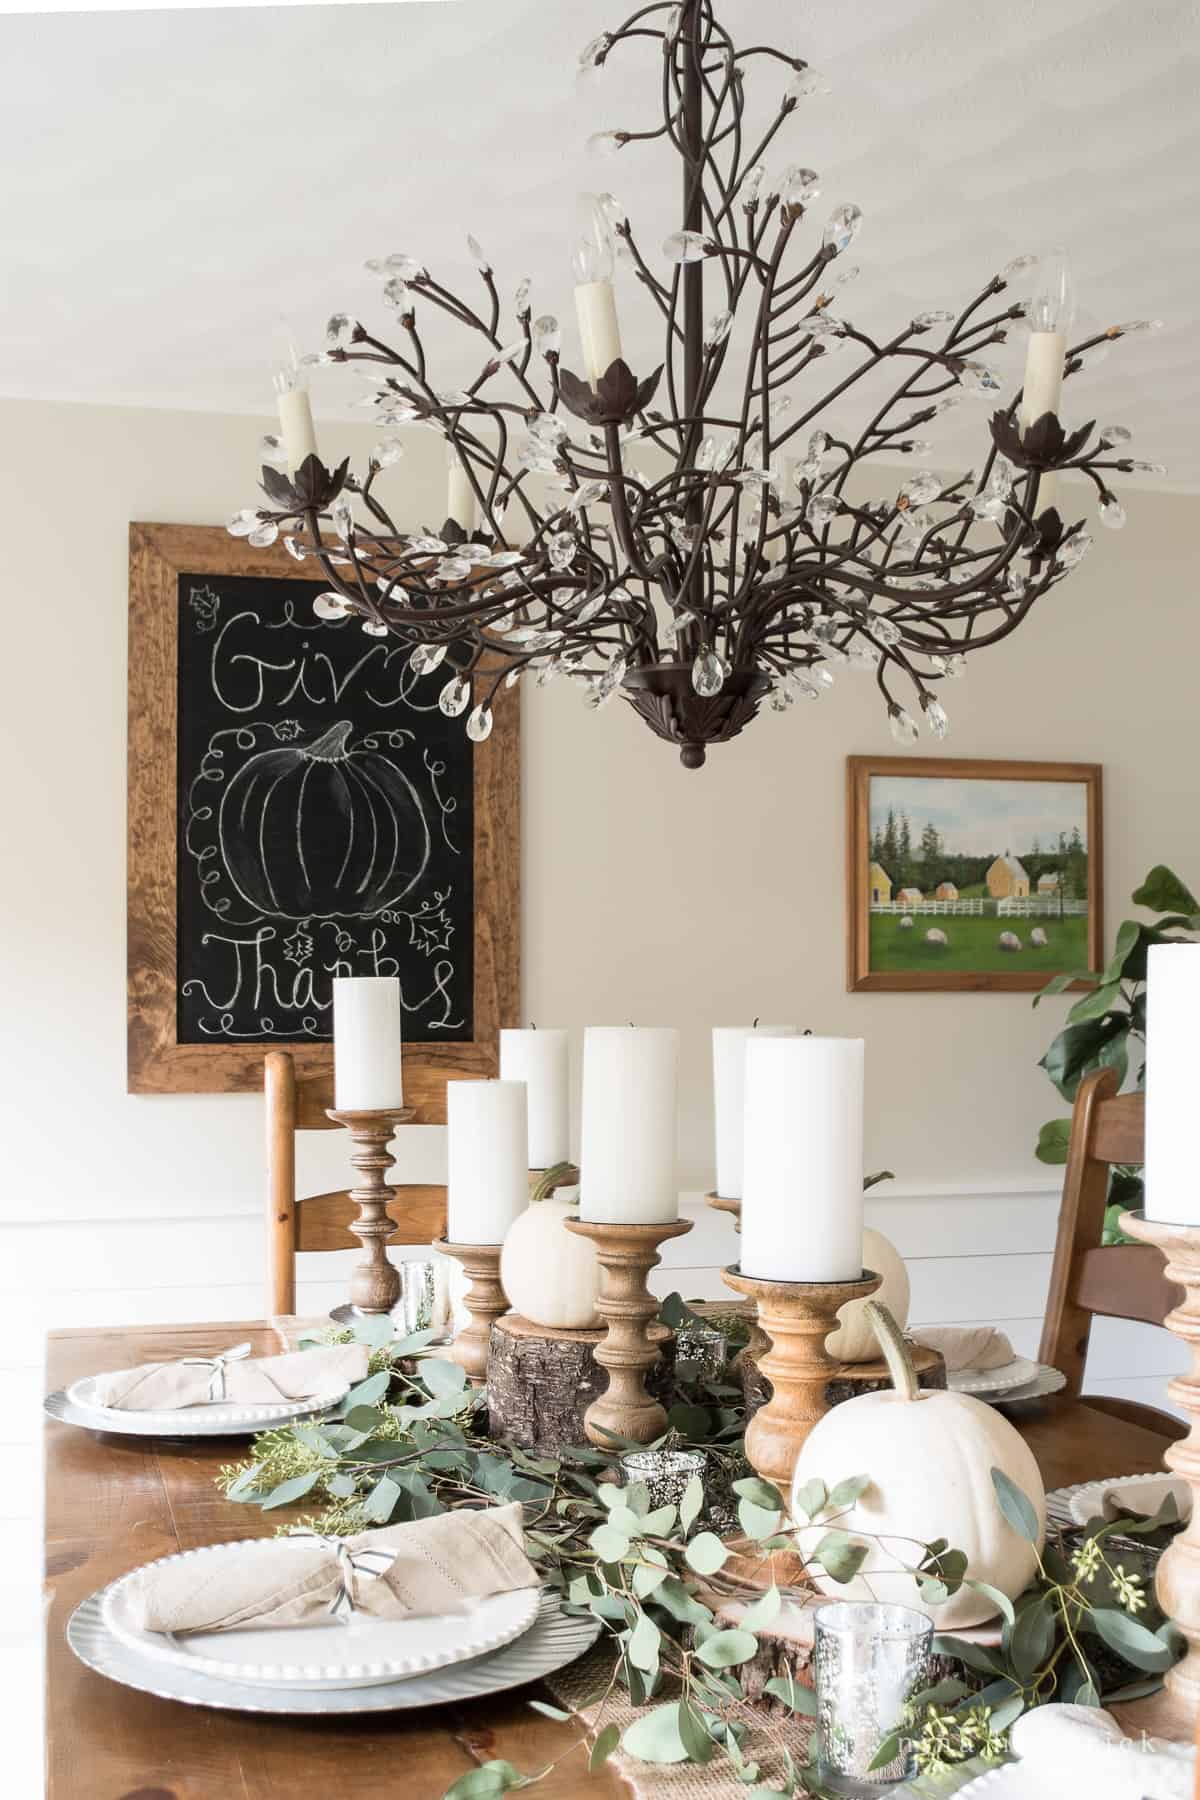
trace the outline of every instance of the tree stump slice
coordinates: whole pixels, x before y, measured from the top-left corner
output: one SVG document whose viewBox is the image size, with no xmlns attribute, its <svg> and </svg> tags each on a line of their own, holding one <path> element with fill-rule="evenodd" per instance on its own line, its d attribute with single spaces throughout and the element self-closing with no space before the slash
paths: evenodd
<svg viewBox="0 0 1200 1800">
<path fill-rule="evenodd" d="M 837 1373 L 826 1386 L 826 1397 L 831 1407 L 860 1394 L 888 1389 L 892 1384 L 883 1360 L 854 1364 L 841 1364 Z M 748 1417 L 753 1415 L 765 1402 L 771 1391 L 769 1383 L 752 1357 L 742 1351 L 735 1363 L 742 1386 Z M 943 1390 L 947 1388 L 947 1370 L 941 1353 L 910 1342 L 909 1347 L 921 1388 Z"/>
<path fill-rule="evenodd" d="M 490 1435 L 532 1452 L 556 1453 L 566 1447 L 588 1444 L 583 1421 L 588 1406 L 608 1387 L 608 1372 L 596 1362 L 594 1352 L 607 1335 L 604 1327 L 570 1330 L 541 1326 L 511 1312 L 493 1323 L 490 1343 L 487 1384 Z M 668 1408 L 674 1400 L 674 1335 L 666 1326 L 651 1326 L 650 1331 L 658 1345 L 659 1358 L 645 1379 L 650 1395 Z"/>
</svg>

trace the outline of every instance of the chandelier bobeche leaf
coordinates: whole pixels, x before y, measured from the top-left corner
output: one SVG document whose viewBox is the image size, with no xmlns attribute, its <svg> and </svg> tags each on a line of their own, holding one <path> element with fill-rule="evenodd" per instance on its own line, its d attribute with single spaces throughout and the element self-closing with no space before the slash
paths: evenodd
<svg viewBox="0 0 1200 1800">
<path fill-rule="evenodd" d="M 1072 302 L 1062 257 L 1014 259 L 960 307 L 922 311 L 885 339 L 854 327 L 841 305 L 856 270 L 840 263 L 863 223 L 858 206 L 838 203 L 814 232 L 809 217 L 822 177 L 798 163 L 770 176 L 764 157 L 797 108 L 828 86 L 804 61 L 762 45 L 740 52 L 706 0 L 650 7 L 589 43 L 579 62 L 589 72 L 653 39 L 666 71 L 659 124 L 598 134 L 589 147 L 608 156 L 662 138 L 682 169 L 682 226 L 649 258 L 613 195 L 590 196 L 574 261 L 584 374 L 563 367 L 559 319 L 532 313 L 530 280 L 517 283 L 510 323 L 488 256 L 468 238 L 484 297 L 473 304 L 404 252 L 370 261 L 401 335 L 393 346 L 345 312 L 329 319 L 326 350 L 280 372 L 281 439 L 269 439 L 262 482 L 270 506 L 238 512 L 228 529 L 264 546 L 285 526 L 291 555 L 318 563 L 329 585 L 315 605 L 324 619 L 358 615 L 365 631 L 410 643 L 413 676 L 445 671 L 439 704 L 479 742 L 489 734 L 496 692 L 525 673 L 576 680 L 594 707 L 619 693 L 696 768 L 710 744 L 737 735 L 767 697 L 775 710 L 824 695 L 842 669 L 873 673 L 899 742 L 915 742 L 919 728 L 902 695 L 939 739 L 949 726 L 937 685 L 962 673 L 969 655 L 1009 635 L 1092 544 L 1081 522 L 1064 521 L 1056 504 L 1058 471 L 1079 470 L 1096 486 L 1102 525 L 1125 524 L 1109 472 L 1163 472 L 1124 455 L 1126 427 L 1064 429 L 1057 416 L 1062 383 L 1096 346 L 1160 323 L 1136 319 L 1069 346 Z M 383 433 L 360 477 L 319 462 L 304 385 L 307 362 L 347 364 L 370 379 L 363 400 Z M 436 430 L 448 445 L 450 503 L 442 526 L 403 529 L 376 492 L 379 473 L 401 460 L 408 427 Z M 946 478 L 921 465 L 934 447 L 920 433 L 961 398 L 1000 397 L 978 472 Z M 640 374 L 623 360 L 612 278 L 619 255 L 663 323 L 662 365 Z M 439 388 L 429 364 L 421 318 L 441 313 L 480 346 L 480 374 L 464 389 Z M 1024 389 L 1008 399 L 985 354 L 1015 330 L 1029 333 Z M 755 140 L 749 94 L 780 64 L 788 82 Z M 864 423 L 838 422 L 860 382 L 870 399 Z M 890 498 L 862 500 L 864 470 Z"/>
</svg>

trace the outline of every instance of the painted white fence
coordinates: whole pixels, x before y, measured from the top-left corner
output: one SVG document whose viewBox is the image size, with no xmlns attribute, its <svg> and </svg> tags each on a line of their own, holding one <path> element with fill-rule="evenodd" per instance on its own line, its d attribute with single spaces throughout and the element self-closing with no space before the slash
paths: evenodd
<svg viewBox="0 0 1200 1800">
<path fill-rule="evenodd" d="M 950 901 L 946 900 L 924 899 L 909 904 L 900 902 L 872 903 L 870 908 L 871 914 L 892 915 L 931 914 L 942 915 L 982 915 L 989 911 L 993 903 L 980 898 Z"/>
<path fill-rule="evenodd" d="M 997 902 L 997 914 L 1002 917 L 1057 916 L 1079 916 L 1087 914 L 1087 900 L 1061 900 L 1050 896 L 1031 896 L 1026 898 L 1016 898 L 1004 899 Z"/>
</svg>

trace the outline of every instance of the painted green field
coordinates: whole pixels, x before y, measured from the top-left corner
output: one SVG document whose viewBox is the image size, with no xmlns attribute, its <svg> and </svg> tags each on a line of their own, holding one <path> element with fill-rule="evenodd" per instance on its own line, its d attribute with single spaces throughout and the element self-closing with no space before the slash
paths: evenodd
<svg viewBox="0 0 1200 1800">
<path fill-rule="evenodd" d="M 898 915 L 872 915 L 870 922 L 870 970 L 879 972 L 948 970 L 1045 972 L 1047 977 L 1066 968 L 1087 966 L 1087 917 L 1080 915 L 1060 920 L 1052 917 L 1002 918 L 973 915 L 924 915 L 914 912 L 912 929 L 901 929 Z M 1021 939 L 1022 949 L 1013 953 L 998 949 L 998 939 L 1002 931 L 1012 931 Z M 942 947 L 925 942 L 925 932 L 932 928 L 944 931 L 949 945 Z M 1046 932 L 1048 943 L 1041 949 L 1029 944 L 1030 932 L 1038 926 Z"/>
</svg>

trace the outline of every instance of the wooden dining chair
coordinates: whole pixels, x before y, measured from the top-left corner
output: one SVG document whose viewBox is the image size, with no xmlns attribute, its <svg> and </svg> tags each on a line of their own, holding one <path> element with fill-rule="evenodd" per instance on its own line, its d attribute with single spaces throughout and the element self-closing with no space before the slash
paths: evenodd
<svg viewBox="0 0 1200 1800">
<path fill-rule="evenodd" d="M 1111 1166 L 1144 1162 L 1145 1104 L 1142 1092 L 1119 1095 L 1117 1071 L 1107 1067 L 1085 1077 L 1078 1088 L 1072 1116 L 1068 1157 L 1039 1360 L 1066 1374 L 1068 1394 L 1080 1396 L 1093 1315 L 1102 1315 L 1158 1325 L 1183 1298 L 1182 1290 L 1166 1280 L 1161 1252 L 1150 1244 L 1101 1245 Z M 1177 1440 L 1187 1436 L 1188 1425 L 1158 1408 L 1126 1398 L 1087 1394 L 1087 1406 Z"/>
<path fill-rule="evenodd" d="M 295 1312 L 295 1259 L 297 1252 L 317 1252 L 360 1248 L 360 1242 L 348 1228 L 358 1209 L 346 1189 L 299 1199 L 296 1194 L 295 1141 L 298 1130 L 341 1129 L 325 1115 L 333 1100 L 331 1076 L 298 1075 L 290 1052 L 274 1049 L 265 1058 L 268 1247 L 270 1313 L 287 1315 Z M 445 1234 L 446 1189 L 443 1185 L 395 1184 L 388 1211 L 399 1227 L 396 1243 L 425 1245 Z"/>
</svg>

